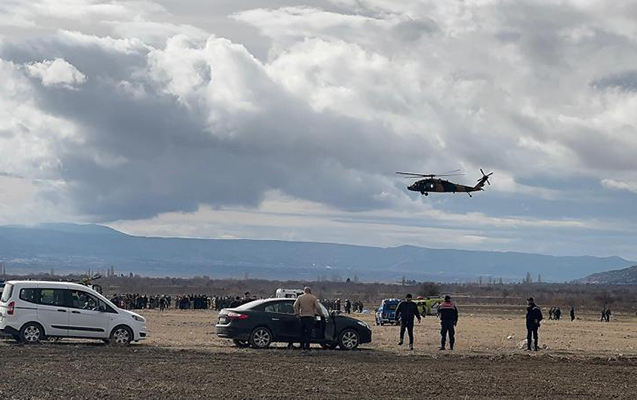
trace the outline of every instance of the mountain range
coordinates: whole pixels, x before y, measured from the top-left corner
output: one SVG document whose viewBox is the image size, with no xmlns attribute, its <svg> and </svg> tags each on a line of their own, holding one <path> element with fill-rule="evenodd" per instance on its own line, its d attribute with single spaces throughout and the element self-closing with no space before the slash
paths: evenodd
<svg viewBox="0 0 637 400">
<path fill-rule="evenodd" d="M 576 281 L 577 283 L 594 284 L 629 284 L 633 285 L 637 284 L 637 265 L 632 265 L 634 266 L 617 270 L 601 272 L 592 274 Z"/>
<path fill-rule="evenodd" d="M 132 273 L 149 276 L 186 276 L 205 275 L 216 278 L 243 277 L 274 279 L 302 279 L 306 280 L 358 278 L 362 281 L 394 282 L 403 276 L 407 279 L 446 282 L 474 281 L 480 277 L 502 278 L 506 281 L 520 281 L 529 271 L 535 281 L 540 274 L 544 282 L 570 281 L 594 273 L 626 267 L 637 263 L 616 257 L 570 256 L 556 256 L 522 253 L 435 249 L 405 245 L 386 248 L 326 243 L 247 240 L 171 238 L 132 236 L 102 225 L 52 224 L 34 226 L 0 226 L 0 259 L 9 273 L 22 274 L 54 270 L 58 274 L 100 269 L 104 270 L 113 265 L 118 273 Z"/>
</svg>

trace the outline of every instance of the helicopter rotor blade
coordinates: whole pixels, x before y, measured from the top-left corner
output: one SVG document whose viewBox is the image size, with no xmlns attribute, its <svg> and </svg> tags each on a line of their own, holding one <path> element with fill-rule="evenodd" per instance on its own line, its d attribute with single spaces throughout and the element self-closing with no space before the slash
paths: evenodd
<svg viewBox="0 0 637 400">
<path fill-rule="evenodd" d="M 402 172 L 396 172 L 396 174 L 401 175 L 403 175 L 407 177 L 430 177 L 437 176 L 434 174 L 422 174 L 418 173 Z"/>
</svg>

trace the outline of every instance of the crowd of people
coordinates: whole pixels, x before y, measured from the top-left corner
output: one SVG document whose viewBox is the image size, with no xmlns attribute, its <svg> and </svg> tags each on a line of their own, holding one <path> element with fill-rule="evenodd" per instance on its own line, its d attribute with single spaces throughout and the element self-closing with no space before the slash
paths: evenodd
<svg viewBox="0 0 637 400">
<path fill-rule="evenodd" d="M 123 309 L 131 310 L 136 309 L 158 309 L 161 311 L 171 308 L 183 310 L 194 309 L 208 309 L 220 311 L 223 308 L 237 307 L 245 303 L 257 299 L 250 295 L 249 291 L 242 296 L 210 296 L 203 294 L 177 295 L 178 296 L 162 295 L 130 294 L 115 294 L 110 299 L 115 305 Z"/>
<path fill-rule="evenodd" d="M 340 298 L 336 298 L 334 299 L 324 299 L 319 302 L 329 311 L 336 311 L 341 312 L 343 311 L 348 314 L 358 312 L 363 313 L 363 302 L 358 300 L 353 302 L 346 298 L 342 304 Z"/>
</svg>

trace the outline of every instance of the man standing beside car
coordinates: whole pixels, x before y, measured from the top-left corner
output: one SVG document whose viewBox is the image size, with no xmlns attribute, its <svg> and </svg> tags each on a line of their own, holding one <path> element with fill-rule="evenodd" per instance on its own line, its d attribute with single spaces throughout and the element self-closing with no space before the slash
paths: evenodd
<svg viewBox="0 0 637 400">
<path fill-rule="evenodd" d="M 407 293 L 405 300 L 400 302 L 397 307 L 395 313 L 397 321 L 400 318 L 400 339 L 398 345 L 402 345 L 404 337 L 405 330 L 407 330 L 410 342 L 409 343 L 409 349 L 413 351 L 413 345 L 414 339 L 413 335 L 414 317 L 417 317 L 419 324 L 421 320 L 420 314 L 416 304 L 412 300 L 412 295 Z"/>
<path fill-rule="evenodd" d="M 304 287 L 304 294 L 297 298 L 294 304 L 295 315 L 300 318 L 301 326 L 301 340 L 300 345 L 304 354 L 310 350 L 310 344 L 312 328 L 313 328 L 315 315 L 323 315 L 318 299 L 313 294 L 312 296 L 310 287 Z"/>
<path fill-rule="evenodd" d="M 451 301 L 451 297 L 447 295 L 444 299 L 444 302 L 439 305 L 438 312 L 441 322 L 441 345 L 440 350 L 445 350 L 445 345 L 447 333 L 449 337 L 449 349 L 453 350 L 455 339 L 455 326 L 457 325 L 458 317 L 458 312 L 456 306 Z"/>
</svg>

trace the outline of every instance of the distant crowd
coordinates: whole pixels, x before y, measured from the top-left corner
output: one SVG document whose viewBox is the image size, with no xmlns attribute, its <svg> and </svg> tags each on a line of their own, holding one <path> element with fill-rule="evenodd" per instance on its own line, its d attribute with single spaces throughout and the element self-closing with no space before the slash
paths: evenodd
<svg viewBox="0 0 637 400">
<path fill-rule="evenodd" d="M 250 292 L 246 292 L 243 297 L 239 296 L 223 296 L 199 294 L 181 295 L 174 296 L 168 295 L 162 295 L 130 294 L 115 294 L 110 299 L 115 305 L 123 309 L 131 310 L 136 309 L 158 309 L 161 311 L 170 308 L 185 310 L 192 309 L 210 309 L 219 311 L 223 308 L 237 307 L 243 304 L 256 299 L 256 297 L 250 296 Z"/>
<path fill-rule="evenodd" d="M 141 309 L 157 309 L 161 311 L 168 309 L 178 309 L 182 310 L 197 309 L 207 309 L 219 311 L 224 308 L 233 308 L 257 299 L 257 297 L 250 294 L 250 292 L 246 292 L 241 296 L 224 296 L 199 294 L 181 295 L 172 296 L 170 295 L 149 295 L 136 293 L 120 294 L 113 295 L 110 299 L 114 304 L 120 308 L 128 310 Z M 346 298 L 342 303 L 340 298 L 334 299 L 324 299 L 319 302 L 329 311 L 335 311 L 348 313 L 357 312 L 363 312 L 363 302 L 358 300 L 353 302 Z"/>
<path fill-rule="evenodd" d="M 348 314 L 355 312 L 363 312 L 363 305 L 362 301 L 358 301 L 351 302 L 348 298 L 342 303 L 339 297 L 335 299 L 323 299 L 319 302 L 329 311 L 336 311 L 340 312 L 343 311 Z"/>
</svg>

